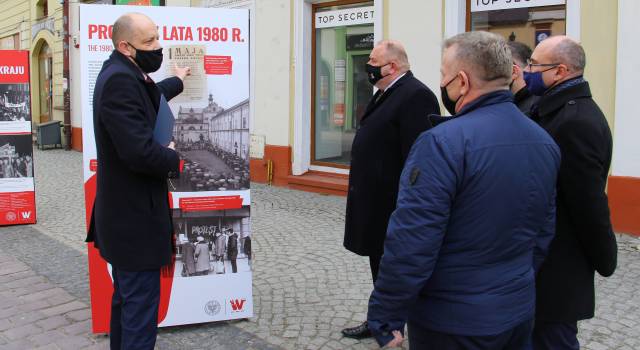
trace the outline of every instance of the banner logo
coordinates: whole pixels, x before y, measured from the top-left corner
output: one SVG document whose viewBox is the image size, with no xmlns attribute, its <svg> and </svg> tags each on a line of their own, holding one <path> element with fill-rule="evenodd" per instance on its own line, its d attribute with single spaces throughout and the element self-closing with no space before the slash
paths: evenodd
<svg viewBox="0 0 640 350">
<path fill-rule="evenodd" d="M 31 217 L 31 213 L 33 212 L 29 211 L 25 211 L 27 212 L 21 212 L 21 215 L 22 219 L 30 219 Z"/>
<path fill-rule="evenodd" d="M 206 313 L 210 316 L 214 316 L 218 314 L 221 310 L 221 306 L 219 302 L 215 300 L 210 300 L 210 301 L 206 303 L 204 308 Z"/>
<path fill-rule="evenodd" d="M 10 211 L 6 213 L 5 218 L 7 221 L 11 222 L 16 220 L 17 218 L 16 214 L 12 211 Z"/>
<path fill-rule="evenodd" d="M 246 299 L 233 299 L 235 300 L 230 300 L 231 308 L 232 308 L 232 312 L 240 312 L 244 311 L 244 306 Z"/>
</svg>

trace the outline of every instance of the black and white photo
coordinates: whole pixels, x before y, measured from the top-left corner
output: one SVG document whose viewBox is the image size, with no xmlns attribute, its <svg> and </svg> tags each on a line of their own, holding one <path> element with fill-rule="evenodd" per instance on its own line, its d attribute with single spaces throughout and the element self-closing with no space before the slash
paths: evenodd
<svg viewBox="0 0 640 350">
<path fill-rule="evenodd" d="M 30 134 L 26 135 L 0 135 L 0 178 L 28 178 L 33 177 L 33 171 L 32 138 Z"/>
<path fill-rule="evenodd" d="M 0 122 L 13 122 L 20 121 L 18 122 L 31 121 L 29 84 L 19 83 L 14 84 L 0 84 Z"/>
<path fill-rule="evenodd" d="M 242 208 L 203 212 L 195 211 L 184 211 L 174 208 L 173 213 L 174 230 L 176 234 L 176 245 L 177 251 L 174 277 L 187 277 L 241 273 L 250 272 L 252 264 L 250 222 L 250 211 L 249 206 L 243 206 Z"/>
<path fill-rule="evenodd" d="M 249 99 L 227 108 L 223 108 L 214 101 L 214 97 L 210 93 L 207 106 L 201 108 L 178 106 L 174 129 L 174 140 L 176 148 L 184 161 L 184 167 L 179 179 L 169 179 L 169 190 L 175 192 L 247 190 L 250 186 L 249 169 Z"/>
</svg>

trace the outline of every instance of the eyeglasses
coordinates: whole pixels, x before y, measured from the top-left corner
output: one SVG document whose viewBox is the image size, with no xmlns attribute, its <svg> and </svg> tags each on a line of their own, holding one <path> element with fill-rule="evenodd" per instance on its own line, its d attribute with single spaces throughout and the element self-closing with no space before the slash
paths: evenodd
<svg viewBox="0 0 640 350">
<path fill-rule="evenodd" d="M 548 64 L 540 63 L 533 63 L 531 59 L 527 59 L 526 62 L 529 69 L 529 70 L 533 67 L 554 67 L 560 65 L 560 63 L 546 63 Z"/>
</svg>

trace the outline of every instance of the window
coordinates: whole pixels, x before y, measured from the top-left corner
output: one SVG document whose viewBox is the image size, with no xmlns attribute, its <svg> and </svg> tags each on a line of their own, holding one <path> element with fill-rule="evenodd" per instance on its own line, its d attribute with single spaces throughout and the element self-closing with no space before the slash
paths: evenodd
<svg viewBox="0 0 640 350">
<path fill-rule="evenodd" d="M 347 168 L 350 162 L 351 145 L 361 117 L 373 93 L 373 87 L 368 82 L 364 68 L 373 45 L 373 1 L 366 2 L 345 0 L 313 5 L 313 14 L 314 21 L 312 63 L 312 91 L 311 164 Z"/>
<path fill-rule="evenodd" d="M 566 31 L 566 6 L 564 0 L 543 1 L 548 6 L 534 6 L 541 1 L 512 2 L 508 6 L 506 2 L 499 6 L 491 5 L 492 1 L 471 0 L 468 7 L 467 20 L 467 30 L 484 30 L 502 35 L 506 40 L 523 42 L 533 49 L 539 42 L 553 35 L 564 35 Z"/>
<path fill-rule="evenodd" d="M 41 18 L 49 16 L 48 15 L 48 1 L 46 0 L 41 0 L 36 3 L 36 14 L 37 18 Z"/>
</svg>

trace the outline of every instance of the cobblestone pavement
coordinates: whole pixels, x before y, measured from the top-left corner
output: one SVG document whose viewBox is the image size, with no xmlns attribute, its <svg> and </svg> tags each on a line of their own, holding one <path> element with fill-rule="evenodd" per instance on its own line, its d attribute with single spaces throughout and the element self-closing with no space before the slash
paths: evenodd
<svg viewBox="0 0 640 350">
<path fill-rule="evenodd" d="M 361 342 L 342 338 L 338 330 L 347 325 L 354 325 L 364 320 L 371 283 L 367 260 L 345 251 L 342 246 L 345 199 L 341 197 L 327 196 L 253 184 L 252 193 L 252 228 L 254 232 L 254 318 L 245 321 L 223 322 L 160 329 L 157 349 L 376 349 L 376 345 L 371 339 Z M 44 345 L 43 349 L 107 348 L 107 337 L 90 333 L 86 253 L 84 242 L 84 202 L 82 188 L 81 153 L 57 150 L 41 151 L 35 150 L 38 225 L 0 228 L 0 349 L 24 349 Z M 612 278 L 597 278 L 597 317 L 580 324 L 580 338 L 584 349 L 592 350 L 615 349 L 640 349 L 640 239 L 622 235 L 619 239 L 619 268 Z"/>
</svg>

